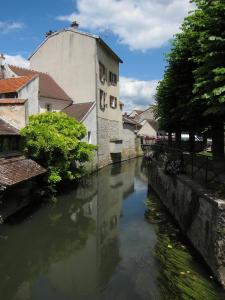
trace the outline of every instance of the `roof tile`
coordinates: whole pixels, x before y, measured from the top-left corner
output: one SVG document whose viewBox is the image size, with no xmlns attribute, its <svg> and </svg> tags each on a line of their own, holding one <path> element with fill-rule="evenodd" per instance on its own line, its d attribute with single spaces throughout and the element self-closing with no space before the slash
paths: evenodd
<svg viewBox="0 0 225 300">
<path fill-rule="evenodd" d="M 73 104 L 65 108 L 63 111 L 65 113 L 70 117 L 74 118 L 78 121 L 80 122 L 91 108 L 92 107 L 94 102 L 87 102 L 85 103 Z"/>
<path fill-rule="evenodd" d="M 34 76 L 35 75 L 25 75 L 27 76 L 15 77 L 11 78 L 3 79 L 0 80 L 0 93 L 11 93 L 16 92 L 28 83 Z"/>
<path fill-rule="evenodd" d="M 68 101 L 72 102 L 71 98 L 67 95 L 65 91 L 59 86 L 49 74 L 23 68 L 11 65 L 9 65 L 9 67 L 17 76 L 38 75 L 39 75 L 39 86 L 40 96 L 48 98 L 52 98 L 55 99 Z"/>
<path fill-rule="evenodd" d="M 21 156 L 13 157 L 8 157 L 0 159 L 0 185 L 7 186 L 11 186 L 18 183 L 25 181 L 34 177 L 45 173 L 46 171 L 44 168 L 32 160 L 20 155 Z"/>
<path fill-rule="evenodd" d="M 14 105 L 19 104 L 23 104 L 27 101 L 26 99 L 12 98 L 0 98 L 0 106 L 4 105 L 8 105 L 10 104 Z"/>
</svg>

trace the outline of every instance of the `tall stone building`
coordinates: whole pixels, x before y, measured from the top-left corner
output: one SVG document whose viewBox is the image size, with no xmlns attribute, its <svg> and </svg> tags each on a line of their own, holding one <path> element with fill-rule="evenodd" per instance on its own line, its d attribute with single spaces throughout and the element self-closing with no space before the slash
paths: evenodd
<svg viewBox="0 0 225 300">
<path fill-rule="evenodd" d="M 61 31 L 47 33 L 44 41 L 30 57 L 30 62 L 31 68 L 42 72 L 46 72 L 51 75 L 56 82 L 61 86 L 74 102 L 74 104 L 95 102 L 96 106 L 94 119 L 96 124 L 93 124 L 93 128 L 98 128 L 92 131 L 88 129 L 91 140 L 96 140 L 98 145 L 97 164 L 99 168 L 121 158 L 122 148 L 122 107 L 119 101 L 119 64 L 123 62 L 112 49 L 99 37 L 78 31 L 76 21 L 69 28 Z"/>
</svg>

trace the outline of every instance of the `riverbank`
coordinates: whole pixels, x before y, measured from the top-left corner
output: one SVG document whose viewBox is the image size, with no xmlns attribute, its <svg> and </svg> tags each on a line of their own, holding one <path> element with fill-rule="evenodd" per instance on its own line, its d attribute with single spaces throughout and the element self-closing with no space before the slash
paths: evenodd
<svg viewBox="0 0 225 300">
<path fill-rule="evenodd" d="M 74 299 L 84 300 L 88 299 L 105 300 L 123 299 L 135 300 L 158 299 L 167 300 L 165 291 L 168 281 L 164 276 L 160 282 L 158 275 L 168 272 L 167 266 L 161 265 L 155 254 L 157 247 L 161 244 L 156 223 L 147 221 L 144 216 L 146 209 L 145 200 L 152 194 L 146 173 L 146 167 L 142 159 L 133 159 L 124 163 L 112 165 L 104 168 L 82 180 L 79 185 L 69 188 L 58 194 L 56 203 L 45 203 L 12 218 L 0 226 L 0 256 L 5 258 L 0 261 L 0 275 L 2 279 L 0 283 L 0 295 L 5 300 L 28 300 L 43 299 L 54 300 L 59 298 L 63 300 Z M 202 272 L 202 264 L 197 258 L 193 257 L 192 263 Z M 171 226 L 169 220 L 165 218 L 165 227 Z M 165 260 L 169 259 L 169 253 L 164 251 Z M 195 287 L 194 283 L 190 282 L 190 288 Z M 165 248 L 160 246 L 161 251 Z M 188 253 L 192 252 L 187 248 Z"/>
<path fill-rule="evenodd" d="M 145 215 L 148 221 L 155 226 L 158 238 L 155 250 L 155 256 L 159 262 L 160 270 L 158 279 L 161 292 L 161 299 L 187 300 L 191 299 L 206 300 L 222 300 L 225 296 L 224 292 L 217 283 L 209 269 L 206 266 L 200 269 L 196 261 L 201 262 L 202 266 L 204 266 L 204 262 L 195 251 L 182 234 L 181 231 L 174 222 L 172 218 L 168 213 L 163 205 L 158 198 L 150 188 L 149 198 L 146 202 L 147 209 Z"/>
<path fill-rule="evenodd" d="M 217 280 L 223 285 L 225 284 L 225 238 L 223 229 L 225 226 L 225 202 L 211 195 L 195 182 L 183 175 L 173 176 L 167 175 L 159 164 L 154 159 L 148 164 L 149 183 L 172 215 L 176 220 L 184 233 L 203 258 L 212 271 Z"/>
</svg>

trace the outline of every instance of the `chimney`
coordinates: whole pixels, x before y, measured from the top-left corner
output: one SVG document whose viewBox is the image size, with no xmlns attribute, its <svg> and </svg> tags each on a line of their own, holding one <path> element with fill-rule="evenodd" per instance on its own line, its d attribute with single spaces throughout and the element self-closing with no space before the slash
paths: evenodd
<svg viewBox="0 0 225 300">
<path fill-rule="evenodd" d="M 79 25 L 80 24 L 76 22 L 78 21 L 73 21 L 70 26 L 75 29 L 78 29 Z"/>
<path fill-rule="evenodd" d="M 5 63 L 5 58 L 3 54 L 1 54 L 0 57 L 0 80 L 3 79 L 4 79 L 4 75 L 5 65 L 4 67 Z"/>
<path fill-rule="evenodd" d="M 0 57 L 0 67 L 4 66 L 4 64 L 5 58 L 3 54 L 1 54 Z"/>
<path fill-rule="evenodd" d="M 46 38 L 52 35 L 53 31 L 52 30 L 48 30 L 50 31 L 46 32 L 45 36 Z"/>
</svg>

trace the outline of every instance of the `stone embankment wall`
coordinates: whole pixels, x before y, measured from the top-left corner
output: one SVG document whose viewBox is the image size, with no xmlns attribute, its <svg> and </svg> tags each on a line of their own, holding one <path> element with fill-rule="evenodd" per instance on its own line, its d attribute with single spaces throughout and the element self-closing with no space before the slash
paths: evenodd
<svg viewBox="0 0 225 300">
<path fill-rule="evenodd" d="M 190 179 L 183 175 L 175 176 L 170 176 L 165 174 L 163 169 L 154 161 L 149 163 L 148 173 L 149 171 L 149 184 L 159 196 L 161 200 L 176 220 L 184 233 L 188 238 L 196 249 L 201 255 L 214 274 L 214 275 L 223 286 L 225 286 L 225 201 L 214 197 L 201 187 Z"/>
</svg>

